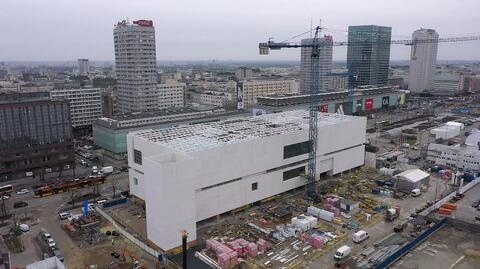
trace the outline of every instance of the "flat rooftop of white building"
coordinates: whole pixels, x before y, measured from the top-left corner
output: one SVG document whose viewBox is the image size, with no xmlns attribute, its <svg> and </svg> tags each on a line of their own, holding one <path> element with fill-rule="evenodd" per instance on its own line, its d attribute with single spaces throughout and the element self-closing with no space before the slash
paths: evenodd
<svg viewBox="0 0 480 269">
<path fill-rule="evenodd" d="M 300 131 L 308 128 L 308 121 L 309 115 L 307 110 L 294 110 L 286 112 L 238 118 L 234 118 L 226 120 L 198 124 L 157 130 L 149 130 L 137 132 L 135 135 L 178 151 L 187 153 L 200 151 L 225 145 L 237 143 L 249 140 L 262 138 Z M 318 128 L 329 125 L 333 125 L 343 121 L 353 121 L 359 117 L 336 114 L 318 113 Z"/>
</svg>

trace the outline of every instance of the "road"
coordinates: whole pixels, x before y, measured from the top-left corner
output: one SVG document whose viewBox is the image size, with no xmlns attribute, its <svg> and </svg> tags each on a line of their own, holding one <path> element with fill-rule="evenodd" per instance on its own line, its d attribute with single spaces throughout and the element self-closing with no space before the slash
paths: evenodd
<svg viewBox="0 0 480 269">
<path fill-rule="evenodd" d="M 13 194 L 11 198 L 5 201 L 6 209 L 12 213 L 19 219 L 26 216 L 32 216 L 35 220 L 33 223 L 27 222 L 31 226 L 31 230 L 27 233 L 21 236 L 26 248 L 25 252 L 17 254 L 13 253 L 11 256 L 13 265 L 21 267 L 41 259 L 43 254 L 35 240 L 35 238 L 42 229 L 46 229 L 52 236 L 65 258 L 65 263 L 70 268 L 83 262 L 78 260 L 79 258 L 77 254 L 81 250 L 64 231 L 57 219 L 57 213 L 59 209 L 70 200 L 70 193 L 62 193 L 41 198 L 34 198 L 32 191 L 24 195 Z M 116 181 L 117 194 L 122 190 L 128 188 L 128 173 L 123 173 L 108 177 L 106 183 L 99 186 L 99 193 L 104 197 L 112 197 L 112 180 Z M 28 207 L 14 209 L 13 204 L 17 201 L 24 201 L 28 203 Z M 91 187 L 77 190 L 84 194 L 92 191 Z M 9 226 L 0 228 L 0 232 L 4 234 L 8 233 Z M 31 179 L 32 182 L 23 182 L 24 186 L 35 185 L 35 180 Z"/>
</svg>

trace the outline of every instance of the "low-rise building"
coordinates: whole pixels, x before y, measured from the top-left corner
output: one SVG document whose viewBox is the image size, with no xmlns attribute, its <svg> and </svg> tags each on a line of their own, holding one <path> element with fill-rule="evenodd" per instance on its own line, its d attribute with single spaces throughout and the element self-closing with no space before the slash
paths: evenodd
<svg viewBox="0 0 480 269">
<path fill-rule="evenodd" d="M 440 165 L 444 165 L 454 167 L 465 170 L 472 169 L 470 170 L 480 171 L 480 130 L 474 129 L 469 135 L 466 139 L 464 144 L 448 145 L 432 143 L 428 145 L 428 154 L 427 159 L 435 163 Z"/>
<path fill-rule="evenodd" d="M 69 89 L 55 89 L 49 92 L 52 99 L 60 99 L 67 100 L 69 104 L 70 111 L 72 123 L 72 127 L 76 128 L 81 127 L 89 127 L 96 120 L 102 116 L 102 111 L 101 88 L 71 88 Z"/>
<path fill-rule="evenodd" d="M 243 107 L 250 107 L 257 103 L 257 99 L 258 97 L 274 95 L 281 95 L 298 93 L 298 89 L 294 80 L 246 80 L 240 81 L 237 85 L 237 98 L 239 103 L 243 103 Z"/>
<path fill-rule="evenodd" d="M 271 196 L 306 185 L 305 175 L 308 162 L 309 144 L 309 114 L 307 110 L 293 110 L 286 112 L 256 116 L 234 118 L 218 121 L 172 128 L 132 132 L 127 135 L 130 191 L 137 198 L 145 201 L 146 205 L 147 237 L 151 244 L 166 251 L 181 245 L 181 239 L 177 234 L 182 228 L 189 232 L 189 240 L 196 240 L 196 223 Z M 336 114 L 320 113 L 318 117 L 318 140 L 316 178 L 321 175 L 334 175 L 364 165 L 364 145 L 366 134 L 366 118 Z M 178 203 L 178 197 L 182 197 L 182 202 Z"/>
<path fill-rule="evenodd" d="M 230 92 L 218 91 L 202 91 L 198 92 L 194 91 L 190 91 L 189 94 L 193 103 L 195 103 L 212 106 L 223 107 L 228 103 L 230 102 L 230 103 L 234 101 L 234 94 Z"/>
</svg>

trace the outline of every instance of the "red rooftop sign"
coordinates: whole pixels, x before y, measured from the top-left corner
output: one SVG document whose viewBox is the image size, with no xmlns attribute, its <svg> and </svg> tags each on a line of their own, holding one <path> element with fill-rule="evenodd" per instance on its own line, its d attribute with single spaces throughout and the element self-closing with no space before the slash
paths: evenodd
<svg viewBox="0 0 480 269">
<path fill-rule="evenodd" d="M 153 27 L 153 21 L 149 20 L 136 20 L 138 21 L 133 21 L 133 25 L 134 24 L 141 26 L 149 27 Z"/>
</svg>

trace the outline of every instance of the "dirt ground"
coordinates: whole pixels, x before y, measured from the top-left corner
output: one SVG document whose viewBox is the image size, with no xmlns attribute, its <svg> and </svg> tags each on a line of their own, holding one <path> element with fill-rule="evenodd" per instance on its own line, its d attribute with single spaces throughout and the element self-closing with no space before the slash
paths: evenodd
<svg viewBox="0 0 480 269">
<path fill-rule="evenodd" d="M 434 234 L 426 241 L 391 267 L 397 269 L 410 269 L 414 268 L 425 269 L 440 269 L 444 268 L 467 269 L 475 269 L 480 268 L 480 234 L 454 228 L 450 226 L 446 226 Z"/>
</svg>

